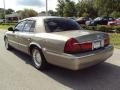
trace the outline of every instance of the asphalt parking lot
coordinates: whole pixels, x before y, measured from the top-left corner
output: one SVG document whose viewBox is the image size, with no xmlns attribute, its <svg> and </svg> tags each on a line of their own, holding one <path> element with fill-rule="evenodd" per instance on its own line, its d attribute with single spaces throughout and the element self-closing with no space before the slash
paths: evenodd
<svg viewBox="0 0 120 90">
<path fill-rule="evenodd" d="M 0 90 L 119 90 L 120 88 L 120 50 L 116 49 L 115 48 L 114 55 L 104 63 L 101 64 L 93 67 L 78 71 L 72 71 L 61 68 L 54 66 L 50 66 L 48 70 L 42 71 L 42 72 L 35 69 L 31 64 L 30 57 L 16 50 L 8 51 L 5 49 L 4 45 L 3 36 L 5 31 L 4 30 L 0 30 Z"/>
</svg>

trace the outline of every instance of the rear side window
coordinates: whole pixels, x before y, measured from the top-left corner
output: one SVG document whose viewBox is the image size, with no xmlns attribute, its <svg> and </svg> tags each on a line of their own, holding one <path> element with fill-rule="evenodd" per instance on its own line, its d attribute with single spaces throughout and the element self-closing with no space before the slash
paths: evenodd
<svg viewBox="0 0 120 90">
<path fill-rule="evenodd" d="M 76 22 L 70 19 L 58 18 L 52 18 L 48 19 L 45 19 L 44 21 L 46 29 L 46 31 L 53 32 L 59 32 L 63 31 L 76 30 L 80 30 L 80 25 Z"/>
</svg>

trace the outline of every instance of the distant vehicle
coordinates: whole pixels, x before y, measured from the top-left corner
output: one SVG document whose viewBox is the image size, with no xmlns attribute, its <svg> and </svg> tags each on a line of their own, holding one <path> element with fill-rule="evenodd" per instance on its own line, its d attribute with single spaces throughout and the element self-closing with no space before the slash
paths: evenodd
<svg viewBox="0 0 120 90">
<path fill-rule="evenodd" d="M 112 21 L 110 21 L 109 20 L 108 25 L 113 26 L 111 25 L 116 25 L 116 26 L 120 25 L 120 18 L 117 19 Z"/>
<path fill-rule="evenodd" d="M 66 17 L 69 19 L 76 20 L 76 18 L 74 17 Z"/>
<path fill-rule="evenodd" d="M 75 21 L 78 22 L 80 24 L 85 24 L 87 20 L 88 21 L 91 21 L 93 19 L 86 17 L 81 17 Z"/>
<path fill-rule="evenodd" d="M 93 26 L 100 25 L 107 25 L 109 21 L 113 21 L 115 19 L 111 17 L 98 17 L 93 20 L 91 21 L 86 21 L 86 24 L 89 25 Z"/>
<path fill-rule="evenodd" d="M 38 69 L 43 69 L 47 66 L 47 62 L 48 63 L 55 65 L 73 70 L 77 70 L 89 67 L 95 65 L 104 61 L 110 57 L 113 53 L 113 47 L 109 42 L 109 35 L 106 33 L 102 32 L 85 30 L 81 30 L 81 28 L 79 24 L 73 20 L 67 18 L 59 17 L 49 17 L 45 16 L 47 17 L 33 17 L 22 20 L 13 28 L 11 27 L 7 30 L 10 30 L 6 32 L 4 36 L 5 45 L 6 49 L 11 50 L 9 49 L 15 48 L 25 53 L 26 53 L 32 57 L 34 66 Z"/>
</svg>

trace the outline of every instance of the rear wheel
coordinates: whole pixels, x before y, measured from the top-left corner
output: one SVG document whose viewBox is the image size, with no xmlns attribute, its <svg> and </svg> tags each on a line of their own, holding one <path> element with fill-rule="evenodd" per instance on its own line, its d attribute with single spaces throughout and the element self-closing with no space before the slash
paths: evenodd
<svg viewBox="0 0 120 90">
<path fill-rule="evenodd" d="M 35 67 L 36 68 L 40 70 L 42 70 L 46 68 L 47 64 L 47 63 L 44 56 L 42 52 L 39 48 L 35 47 L 32 49 L 32 55 L 33 63 Z"/>
<path fill-rule="evenodd" d="M 8 51 L 9 50 L 13 48 L 10 46 L 7 38 L 5 38 L 5 47 Z"/>
</svg>

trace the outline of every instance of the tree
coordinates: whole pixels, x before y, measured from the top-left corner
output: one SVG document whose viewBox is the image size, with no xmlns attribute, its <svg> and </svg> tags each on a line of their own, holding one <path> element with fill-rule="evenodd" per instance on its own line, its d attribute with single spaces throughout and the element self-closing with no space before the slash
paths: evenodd
<svg viewBox="0 0 120 90">
<path fill-rule="evenodd" d="M 48 14 L 52 16 L 57 16 L 57 12 L 53 11 L 54 10 L 50 10 L 49 9 Z"/>
<path fill-rule="evenodd" d="M 33 17 L 38 15 L 38 14 L 35 10 L 31 9 L 23 9 L 25 10 L 20 10 L 16 12 L 19 13 L 23 19 L 24 18 Z"/>
<path fill-rule="evenodd" d="M 0 13 L 0 19 L 4 19 L 4 14 L 2 13 Z"/>
<path fill-rule="evenodd" d="M 92 0 L 81 0 L 77 3 L 76 7 L 77 11 L 77 16 L 79 17 L 83 16 L 84 17 L 96 17 L 97 15 L 97 10 L 94 9 L 93 6 Z"/>
<path fill-rule="evenodd" d="M 12 9 L 7 9 L 6 12 L 6 14 L 13 14 L 11 13 L 16 12 Z"/>
<path fill-rule="evenodd" d="M 71 17 L 76 16 L 76 11 L 75 2 L 74 2 L 70 0 L 65 0 L 65 5 L 63 11 L 63 13 L 65 17 Z"/>
<path fill-rule="evenodd" d="M 116 18 L 120 17 L 120 12 L 115 11 L 111 13 L 111 16 Z"/>
<path fill-rule="evenodd" d="M 0 8 L 0 19 L 4 19 L 4 9 L 2 8 Z"/>
<path fill-rule="evenodd" d="M 64 16 L 64 12 L 65 2 L 64 0 L 58 0 L 58 4 L 56 9 L 59 16 Z"/>
<path fill-rule="evenodd" d="M 120 12 L 120 0 L 92 0 L 93 4 L 93 7 L 98 10 L 98 15 L 102 15 L 109 16 L 112 12 L 116 11 Z"/>
<path fill-rule="evenodd" d="M 75 2 L 70 0 L 58 0 L 58 4 L 56 10 L 57 10 L 57 14 L 60 16 L 71 17 L 76 16 L 76 9 Z"/>
</svg>

